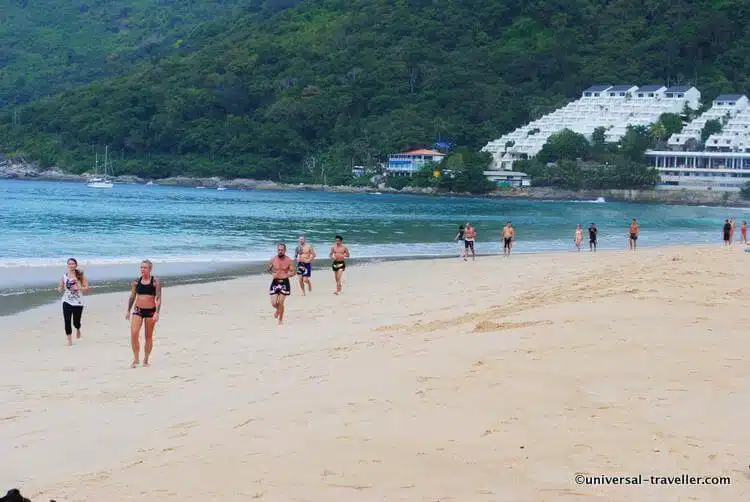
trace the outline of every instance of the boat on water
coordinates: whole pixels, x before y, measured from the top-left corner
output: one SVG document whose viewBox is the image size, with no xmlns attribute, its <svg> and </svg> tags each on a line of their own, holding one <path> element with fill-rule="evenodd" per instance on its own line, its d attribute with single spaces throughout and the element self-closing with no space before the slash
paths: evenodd
<svg viewBox="0 0 750 502">
<path fill-rule="evenodd" d="M 227 188 L 222 186 L 218 186 L 217 189 L 218 191 L 222 191 L 227 190 Z"/>
<path fill-rule="evenodd" d="M 152 181 L 150 181 L 146 183 L 147 186 L 152 185 L 154 185 L 154 182 Z"/>
<path fill-rule="evenodd" d="M 95 176 L 89 179 L 86 187 L 93 188 L 104 188 L 109 189 L 113 188 L 114 184 L 108 177 L 108 145 L 105 149 L 105 156 L 104 161 L 103 176 L 99 177 L 98 160 L 98 153 L 95 161 Z"/>
</svg>

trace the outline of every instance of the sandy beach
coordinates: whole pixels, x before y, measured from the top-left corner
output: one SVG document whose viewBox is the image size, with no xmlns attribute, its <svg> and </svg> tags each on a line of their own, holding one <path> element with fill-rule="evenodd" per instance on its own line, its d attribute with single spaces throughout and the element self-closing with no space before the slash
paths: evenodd
<svg viewBox="0 0 750 502">
<path fill-rule="evenodd" d="M 334 297 L 331 269 L 313 271 L 313 295 L 301 297 L 296 284 L 287 302 L 287 326 L 276 327 L 267 296 L 268 277 L 250 277 L 224 282 L 166 287 L 151 368 L 132 369 L 124 294 L 88 297 L 83 339 L 66 348 L 58 303 L 2 319 L 4 367 L 0 388 L 0 442 L 3 446 L 0 491 L 17 486 L 33 501 L 221 500 L 226 501 L 539 501 L 556 500 L 637 501 L 747 500 L 750 495 L 750 367 L 747 363 L 750 288 L 746 276 L 750 252 L 718 248 L 668 248 L 613 252 L 480 257 L 475 263 L 450 260 L 381 263 L 347 268 L 343 297 Z M 729 486 L 591 486 L 575 484 L 575 474 L 616 476 L 729 476 Z"/>
</svg>

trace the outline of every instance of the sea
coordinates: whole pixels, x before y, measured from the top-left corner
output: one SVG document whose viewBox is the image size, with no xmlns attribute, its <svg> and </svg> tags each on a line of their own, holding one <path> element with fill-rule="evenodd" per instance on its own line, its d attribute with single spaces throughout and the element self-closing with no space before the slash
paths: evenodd
<svg viewBox="0 0 750 502">
<path fill-rule="evenodd" d="M 246 190 L 118 184 L 111 189 L 88 188 L 84 183 L 0 180 L 0 315 L 8 315 L 58 299 L 55 287 L 64 271 L 67 258 L 75 257 L 86 273 L 94 294 L 127 289 L 128 281 L 137 278 L 139 261 L 149 259 L 155 263 L 154 273 L 174 284 L 228 279 L 246 274 L 258 273 L 275 252 L 275 243 L 285 241 L 293 252 L 298 236 L 304 233 L 322 258 L 326 256 L 336 234 L 342 235 L 356 263 L 409 258 L 457 257 L 457 243 L 453 241 L 460 224 L 470 222 L 478 230 L 476 250 L 480 255 L 501 254 L 500 231 L 506 221 L 511 221 L 518 235 L 513 253 L 574 252 L 573 235 L 577 223 L 586 228 L 592 221 L 599 228 L 599 249 L 626 249 L 629 219 L 636 217 L 642 227 L 638 246 L 647 247 L 681 244 L 721 243 L 721 229 L 724 218 L 735 217 L 739 224 L 750 212 L 748 208 L 660 205 L 610 202 L 603 199 L 571 201 L 540 201 L 366 193 Z M 584 247 L 589 243 L 584 231 Z"/>
</svg>

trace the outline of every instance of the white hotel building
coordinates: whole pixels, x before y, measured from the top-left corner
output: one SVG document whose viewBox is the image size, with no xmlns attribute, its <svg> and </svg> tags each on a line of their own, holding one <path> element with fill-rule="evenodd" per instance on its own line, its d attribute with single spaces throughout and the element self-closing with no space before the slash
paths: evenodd
<svg viewBox="0 0 750 502">
<path fill-rule="evenodd" d="M 750 181 L 750 102 L 745 95 L 735 94 L 719 95 L 707 111 L 685 126 L 681 133 L 672 135 L 668 141 L 669 150 L 655 151 L 648 151 L 647 156 L 659 172 L 661 177 L 661 183 L 657 188 L 677 190 L 681 189 L 731 191 L 739 191 L 746 182 Z M 685 151 L 694 149 L 691 145 L 699 145 L 701 141 L 701 133 L 707 121 L 713 119 L 721 121 L 723 125 L 721 132 L 708 137 L 702 151 Z"/>
<path fill-rule="evenodd" d="M 595 129 L 602 127 L 606 128 L 605 137 L 606 142 L 617 142 L 625 133 L 629 125 L 648 125 L 657 121 L 663 113 L 682 113 L 686 106 L 695 110 L 700 107 L 700 93 L 695 87 L 653 85 L 639 86 L 627 84 L 619 85 L 594 85 L 584 90 L 580 98 L 553 112 L 500 137 L 488 143 L 482 150 L 492 153 L 493 159 L 493 170 L 502 171 L 512 170 L 513 163 L 518 160 L 533 157 L 540 151 L 551 135 L 566 128 L 590 138 Z"/>
</svg>

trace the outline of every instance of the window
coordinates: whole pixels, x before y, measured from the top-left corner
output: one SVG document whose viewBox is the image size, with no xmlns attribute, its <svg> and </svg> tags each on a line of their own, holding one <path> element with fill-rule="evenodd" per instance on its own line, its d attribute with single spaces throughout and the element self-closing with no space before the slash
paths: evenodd
<svg viewBox="0 0 750 502">
<path fill-rule="evenodd" d="M 666 93 L 666 95 L 664 95 L 668 98 L 672 98 L 673 97 L 673 93 Z"/>
<path fill-rule="evenodd" d="M 654 93 L 648 93 L 648 97 L 654 97 Z"/>
<path fill-rule="evenodd" d="M 638 97 L 643 98 L 645 96 L 644 93 L 638 93 Z"/>
<path fill-rule="evenodd" d="M 600 93 L 594 93 L 594 97 L 599 97 L 600 95 Z"/>
<path fill-rule="evenodd" d="M 683 98 L 684 96 L 684 94 L 682 93 L 680 93 L 676 96 L 679 98 Z"/>
</svg>

